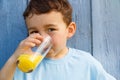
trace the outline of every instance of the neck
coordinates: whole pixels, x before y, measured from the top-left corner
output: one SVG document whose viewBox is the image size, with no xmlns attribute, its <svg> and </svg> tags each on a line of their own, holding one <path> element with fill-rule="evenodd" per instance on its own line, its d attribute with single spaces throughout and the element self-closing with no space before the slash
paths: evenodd
<svg viewBox="0 0 120 80">
<path fill-rule="evenodd" d="M 68 52 L 68 48 L 66 47 L 64 48 L 57 53 L 55 53 L 51 51 L 49 55 L 49 52 L 46 57 L 46 58 L 57 59 L 63 58 L 67 53 Z"/>
</svg>

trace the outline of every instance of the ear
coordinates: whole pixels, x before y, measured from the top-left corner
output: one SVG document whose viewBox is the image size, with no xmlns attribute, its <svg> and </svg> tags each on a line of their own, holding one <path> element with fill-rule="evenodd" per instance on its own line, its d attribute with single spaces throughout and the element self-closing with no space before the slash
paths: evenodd
<svg viewBox="0 0 120 80">
<path fill-rule="evenodd" d="M 75 34 L 76 30 L 76 26 L 75 22 L 71 22 L 67 28 L 68 32 L 67 38 L 70 38 Z"/>
</svg>

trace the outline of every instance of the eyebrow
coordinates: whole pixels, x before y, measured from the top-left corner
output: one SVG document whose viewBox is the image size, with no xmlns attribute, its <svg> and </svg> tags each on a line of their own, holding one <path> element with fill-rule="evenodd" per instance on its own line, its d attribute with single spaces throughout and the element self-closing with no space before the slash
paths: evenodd
<svg viewBox="0 0 120 80">
<path fill-rule="evenodd" d="M 55 27 L 57 25 L 53 24 L 47 24 L 42 27 L 47 27 L 51 26 Z M 36 27 L 34 26 L 27 29 L 30 29 L 28 30 L 33 29 L 37 29 L 33 27 Z"/>
<path fill-rule="evenodd" d="M 56 25 L 54 24 L 47 24 L 42 27 L 49 28 L 51 26 L 56 27 Z M 33 27 L 27 28 L 29 29 L 27 30 L 36 29 L 35 26 L 31 26 Z"/>
<path fill-rule="evenodd" d="M 28 28 L 28 30 L 35 29 L 37 29 L 33 27 L 35 26 Z"/>
<path fill-rule="evenodd" d="M 48 27 L 52 26 L 55 27 L 57 25 L 53 24 L 48 24 L 44 25 L 44 27 Z"/>
</svg>

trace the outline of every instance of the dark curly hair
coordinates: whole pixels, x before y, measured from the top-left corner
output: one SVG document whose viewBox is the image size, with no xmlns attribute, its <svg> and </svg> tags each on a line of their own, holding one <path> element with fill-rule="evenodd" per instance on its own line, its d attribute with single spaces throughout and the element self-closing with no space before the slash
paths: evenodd
<svg viewBox="0 0 120 80">
<path fill-rule="evenodd" d="M 32 14 L 37 14 L 37 15 L 41 14 L 50 13 L 51 11 L 55 11 L 60 12 L 63 16 L 63 20 L 68 26 L 72 20 L 72 8 L 69 2 L 67 1 L 69 0 L 31 0 L 28 5 L 26 9 L 23 14 L 25 20 L 27 16 L 28 17 L 30 14 L 34 15 Z"/>
</svg>

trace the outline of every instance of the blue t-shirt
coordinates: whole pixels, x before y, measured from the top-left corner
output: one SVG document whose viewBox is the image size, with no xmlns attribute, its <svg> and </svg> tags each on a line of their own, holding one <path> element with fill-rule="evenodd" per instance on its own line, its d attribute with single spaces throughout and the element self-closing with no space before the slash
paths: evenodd
<svg viewBox="0 0 120 80">
<path fill-rule="evenodd" d="M 60 59 L 55 60 L 51 59 L 45 58 L 44 59 L 36 69 L 31 73 L 24 73 L 17 69 L 14 76 L 14 80 L 116 80 L 113 76 L 109 75 L 103 68 L 99 62 L 88 53 L 83 51 L 71 48 L 69 48 L 69 51 L 67 55 Z"/>
</svg>

